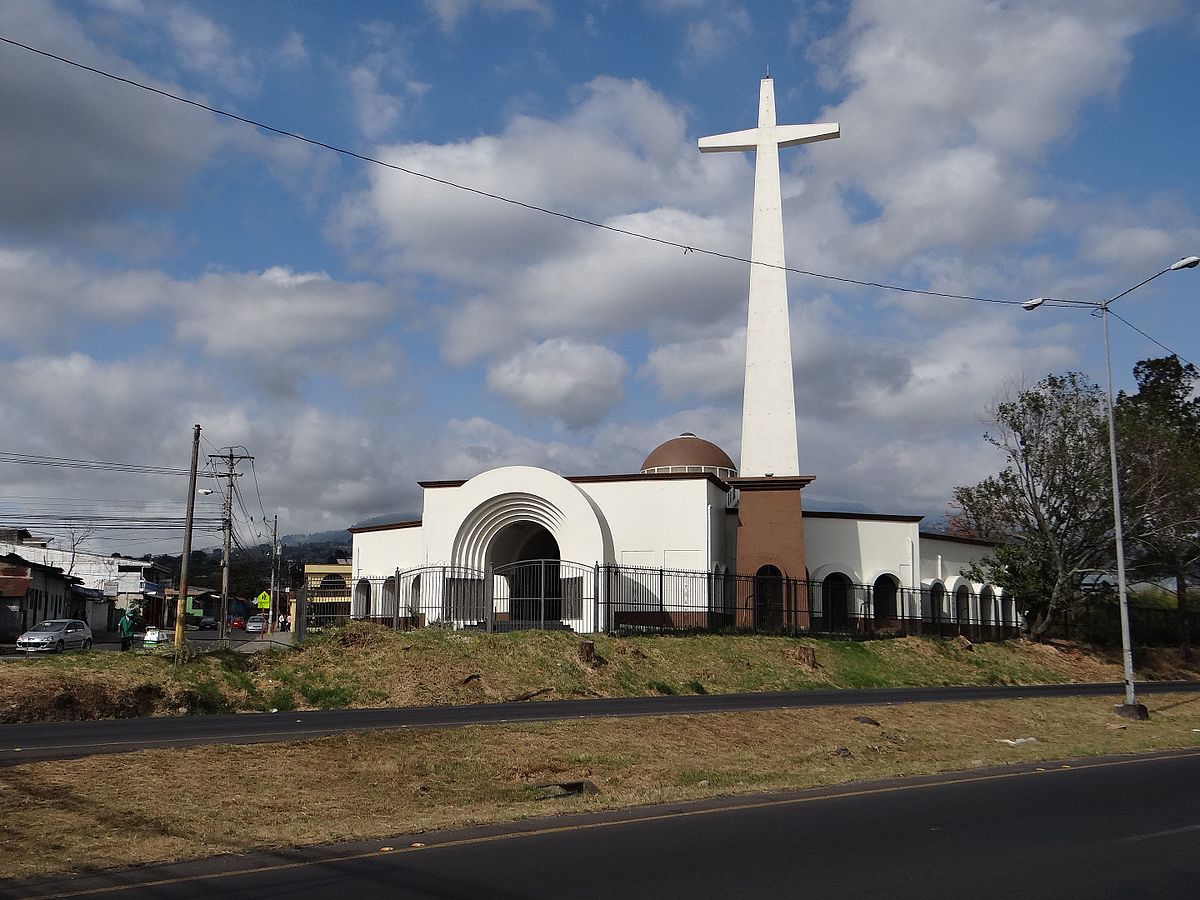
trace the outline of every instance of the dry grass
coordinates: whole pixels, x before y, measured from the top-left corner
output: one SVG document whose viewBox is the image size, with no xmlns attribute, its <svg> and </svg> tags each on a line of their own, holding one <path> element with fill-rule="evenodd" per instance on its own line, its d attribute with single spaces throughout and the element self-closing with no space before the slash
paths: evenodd
<svg viewBox="0 0 1200 900">
<path fill-rule="evenodd" d="M 1151 697 L 1152 720 L 1126 724 L 1113 715 L 1111 699 L 1034 700 L 719 714 L 684 717 L 601 720 L 348 735 L 290 744 L 160 750 L 0 769 L 0 876 L 28 876 L 211 855 L 222 852 L 369 838 L 540 815 L 776 789 L 788 789 L 879 777 L 939 772 L 1020 761 L 1200 745 L 1200 693 Z M 529 787 L 542 782 L 589 778 L 601 789 L 597 796 L 539 801 Z M 997 738 L 1037 737 L 1037 743 L 1008 747 Z M 880 725 L 855 720 L 868 715 Z"/>
<path fill-rule="evenodd" d="M 404 633 L 361 623 L 314 638 L 297 650 L 254 654 L 212 653 L 175 665 L 169 655 L 96 653 L 7 662 L 0 667 L 0 722 L 257 710 L 485 703 L 534 696 L 538 699 L 961 684 L 983 685 L 1122 680 L 1117 653 L 1060 644 L 1033 644 L 1021 641 L 960 647 L 955 641 L 915 638 L 860 642 L 745 635 L 702 635 L 682 637 L 595 637 L 597 665 L 584 665 L 577 656 L 578 637 L 567 633 L 527 632 L 494 635 L 433 629 Z M 1197 677 L 1173 662 L 1171 650 L 1145 655 L 1145 675 L 1152 677 Z M 816 667 L 808 665 L 803 650 L 815 653 Z"/>
</svg>

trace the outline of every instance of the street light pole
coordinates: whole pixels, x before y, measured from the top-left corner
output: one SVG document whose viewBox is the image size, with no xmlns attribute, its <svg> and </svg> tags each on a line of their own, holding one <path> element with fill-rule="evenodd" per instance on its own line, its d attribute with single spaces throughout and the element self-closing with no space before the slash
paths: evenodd
<svg viewBox="0 0 1200 900">
<path fill-rule="evenodd" d="M 1116 301 L 1167 272 L 1196 267 L 1200 262 L 1200 257 L 1190 256 L 1176 262 L 1102 303 L 1086 301 L 1058 300 L 1061 304 L 1086 307 L 1098 312 L 1103 320 L 1107 391 L 1107 418 L 1108 422 L 1115 546 L 1125 694 L 1124 703 L 1116 707 L 1117 714 L 1127 718 L 1146 719 L 1150 716 L 1146 707 L 1137 702 L 1135 690 L 1123 540 L 1123 534 L 1115 421 L 1115 412 L 1109 328 L 1110 307 Z M 1051 298 L 1037 297 L 1026 301 L 1022 305 L 1025 310 L 1036 309 Z"/>
<path fill-rule="evenodd" d="M 1145 706 L 1138 703 L 1135 692 L 1130 627 L 1127 596 L 1118 464 L 1115 423 L 1113 385 L 1109 329 L 1109 302 L 1100 307 L 1103 321 L 1107 384 L 1107 409 L 1114 523 L 1114 533 L 1118 588 L 1120 625 L 1121 631 L 1125 701 L 1118 711 L 1121 716 L 1138 719 L 1148 718 L 1148 712 Z"/>
</svg>

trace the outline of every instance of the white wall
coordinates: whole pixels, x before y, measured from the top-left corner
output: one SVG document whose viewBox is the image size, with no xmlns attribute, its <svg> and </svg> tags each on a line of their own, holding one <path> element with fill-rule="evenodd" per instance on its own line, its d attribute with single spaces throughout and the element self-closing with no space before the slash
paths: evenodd
<svg viewBox="0 0 1200 900">
<path fill-rule="evenodd" d="M 353 577 L 368 576 L 385 576 L 393 573 L 396 568 L 404 569 L 417 568 L 427 563 L 424 530 L 420 525 L 399 528 L 359 533 L 352 535 Z"/>
<path fill-rule="evenodd" d="M 710 571 L 714 562 L 726 559 L 723 534 L 725 492 L 705 477 L 688 479 L 636 480 L 604 482 L 583 482 L 575 485 L 591 498 L 600 509 L 612 538 L 613 562 L 626 565 Z M 588 564 L 597 560 L 579 560 Z"/>
<path fill-rule="evenodd" d="M 456 541 L 461 542 L 471 520 L 489 507 L 524 506 L 534 511 L 558 541 L 562 558 L 589 565 L 597 562 L 710 571 L 716 562 L 730 566 L 733 552 L 725 511 L 726 493 L 708 478 L 669 478 L 571 483 L 548 471 L 522 466 L 489 471 L 459 486 L 426 488 L 422 525 L 353 534 L 354 576 L 390 574 L 393 570 L 456 562 Z"/>
</svg>

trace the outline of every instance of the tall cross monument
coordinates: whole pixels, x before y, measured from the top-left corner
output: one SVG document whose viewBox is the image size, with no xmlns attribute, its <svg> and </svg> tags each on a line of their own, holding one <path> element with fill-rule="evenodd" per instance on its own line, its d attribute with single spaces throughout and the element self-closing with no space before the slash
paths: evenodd
<svg viewBox="0 0 1200 900">
<path fill-rule="evenodd" d="M 751 258 L 757 264 L 750 267 L 741 447 L 739 470 L 741 476 L 799 476 L 795 408 L 786 277 L 778 149 L 840 137 L 839 124 L 777 125 L 773 81 L 769 75 L 760 82 L 758 128 L 699 138 L 700 152 L 755 151 L 756 159 Z"/>
<path fill-rule="evenodd" d="M 769 75 L 761 80 L 758 128 L 700 138 L 700 152 L 756 151 L 754 202 L 749 290 L 741 452 L 738 477 L 729 480 L 739 490 L 736 573 L 756 576 L 754 607 L 739 611 L 739 625 L 807 627 L 810 608 L 801 585 L 781 579 L 806 579 L 801 491 L 814 477 L 799 474 L 796 422 L 787 292 L 778 148 L 840 137 L 839 124 L 777 125 L 773 83 Z"/>
</svg>

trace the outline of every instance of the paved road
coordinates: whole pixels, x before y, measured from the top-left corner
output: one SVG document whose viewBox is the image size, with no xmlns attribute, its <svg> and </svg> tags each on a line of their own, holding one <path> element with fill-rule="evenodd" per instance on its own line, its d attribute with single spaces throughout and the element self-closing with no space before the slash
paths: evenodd
<svg viewBox="0 0 1200 900">
<path fill-rule="evenodd" d="M 850 898 L 873 897 L 970 898 L 1194 898 L 1200 891 L 1200 751 L 994 769 L 946 776 L 858 784 L 783 795 L 763 795 L 543 820 L 507 826 L 391 838 L 377 842 L 229 857 L 34 884 L 0 883 L 0 896 L 117 896 L 267 898 L 351 897 L 528 900 L 536 898 Z"/>
<path fill-rule="evenodd" d="M 292 646 L 292 632 L 260 633 L 248 633 L 239 629 L 230 631 L 229 640 L 232 648 L 241 652 L 253 652 L 273 646 Z M 97 652 L 118 652 L 122 649 L 120 637 L 114 633 L 102 632 L 94 634 L 93 649 Z M 216 630 L 194 631 L 188 630 L 187 641 L 206 649 L 220 639 Z M 6 662 L 26 659 L 26 654 L 17 651 L 15 643 L 0 645 L 0 662 Z M 135 637 L 135 649 L 143 648 L 142 635 L 138 633 Z M 71 654 L 77 651 L 66 651 Z"/>
<path fill-rule="evenodd" d="M 443 728 L 470 725 L 586 718 L 667 715 L 811 707 L 1107 695 L 1120 699 L 1122 684 L 1077 684 L 1010 687 L 959 687 L 805 691 L 801 692 L 640 697 L 566 701 L 520 702 L 465 706 L 314 711 L 295 713 L 226 715 L 13 724 L 0 726 L 0 766 L 153 748 L 295 740 L 349 731 L 407 728 Z M 1152 682 L 1137 686 L 1142 694 L 1188 691 L 1200 692 L 1200 682 Z"/>
</svg>

